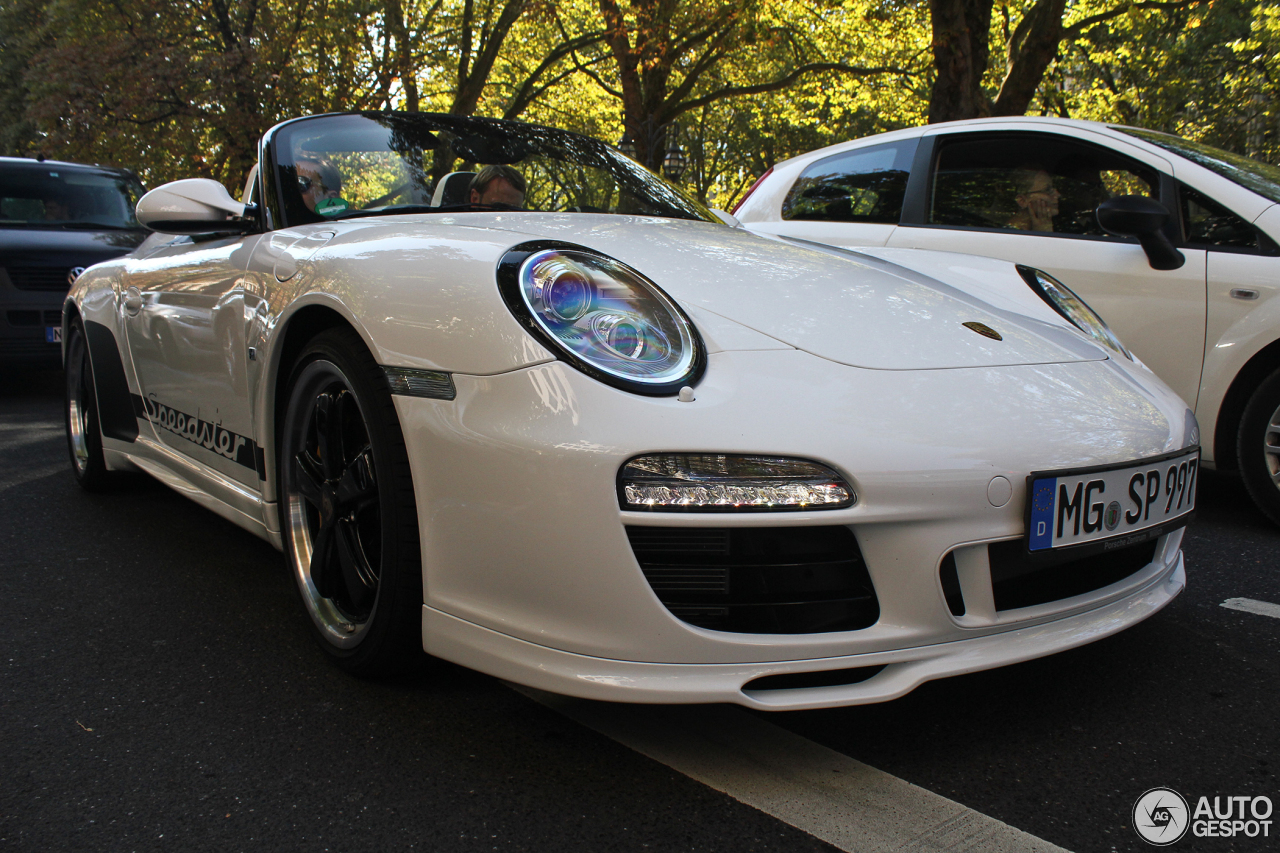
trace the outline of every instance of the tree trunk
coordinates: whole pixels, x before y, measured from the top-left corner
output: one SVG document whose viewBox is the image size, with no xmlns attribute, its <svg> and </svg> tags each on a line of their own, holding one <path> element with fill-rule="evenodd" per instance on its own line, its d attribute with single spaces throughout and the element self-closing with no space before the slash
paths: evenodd
<svg viewBox="0 0 1280 853">
<path fill-rule="evenodd" d="M 989 61 L 989 33 L 993 0 L 930 0 L 934 59 L 936 77 L 931 94 L 928 119 L 931 123 L 991 115 L 992 105 L 981 86 Z"/>
<path fill-rule="evenodd" d="M 1051 62 L 1055 59 L 1063 33 L 1062 18 L 1065 11 L 1066 0 L 1039 0 L 1019 23 L 1010 40 L 1006 75 L 992 110 L 992 115 L 1005 116 L 1025 114 Z"/>
<path fill-rule="evenodd" d="M 635 44 L 623 11 L 614 0 L 599 0 L 599 7 L 605 24 L 604 39 L 616 61 L 621 93 L 625 131 L 635 145 L 637 161 L 655 171 L 659 170 L 665 149 L 666 124 L 669 120 L 662 108 L 671 68 L 668 52 L 670 43 L 669 22 L 675 4 L 656 0 L 637 0 L 631 4 L 636 13 Z"/>
<path fill-rule="evenodd" d="M 464 58 L 460 61 L 457 88 L 449 112 L 453 115 L 469 116 L 475 112 L 499 54 L 512 28 L 528 6 L 528 0 L 507 0 L 491 29 L 487 20 L 482 30 L 479 48 L 473 55 L 469 32 L 474 25 L 470 1 L 464 19 Z"/>
<path fill-rule="evenodd" d="M 400 0 L 387 0 L 385 7 L 386 27 L 395 40 L 394 55 L 391 59 L 397 76 L 400 80 L 405 96 L 406 110 L 410 112 L 419 112 L 420 97 L 417 82 L 417 68 L 412 52 L 411 42 L 404 19 L 403 8 Z"/>
</svg>

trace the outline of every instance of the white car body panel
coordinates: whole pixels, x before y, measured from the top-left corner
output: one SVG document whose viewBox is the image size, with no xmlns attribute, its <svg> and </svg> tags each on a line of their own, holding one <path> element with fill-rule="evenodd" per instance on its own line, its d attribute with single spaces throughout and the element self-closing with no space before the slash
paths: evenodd
<svg viewBox="0 0 1280 853">
<path fill-rule="evenodd" d="M 1268 234 L 1274 240 L 1280 241 L 1280 205 L 1276 204 L 1271 204 L 1262 211 L 1254 221 L 1254 224 Z"/>
<path fill-rule="evenodd" d="M 650 702 L 732 702 L 758 708 L 812 708 L 893 699 L 929 679 L 1030 659 L 1098 639 L 1147 618 L 1185 586 L 1180 526 L 1151 534 L 1152 560 L 1092 592 L 997 611 L 988 546 L 1024 537 L 1030 473 L 1131 463 L 1196 446 L 1199 431 L 1183 400 L 1143 365 L 1094 344 L 1033 294 L 1009 262 L 961 254 L 882 248 L 850 252 L 803 245 L 715 223 L 586 213 L 471 212 L 375 216 L 209 240 L 156 238 L 132 256 L 92 267 L 73 286 L 66 309 L 89 325 L 107 467 L 139 469 L 281 548 L 275 422 L 294 330 L 322 311 L 353 328 L 380 366 L 451 373 L 456 398 L 392 397 L 405 442 L 418 512 L 423 587 L 422 646 L 430 653 L 520 683 L 590 698 Z M 852 530 L 878 600 L 879 620 L 859 630 L 759 634 L 703 629 L 677 617 L 655 593 L 628 538 L 627 528 L 796 528 L 842 526 Z M 706 344 L 708 366 L 689 398 L 634 394 L 595 380 L 535 338 L 504 303 L 495 275 L 504 253 L 533 239 L 571 242 L 635 267 L 686 310 Z M 845 509 L 752 513 L 639 512 L 620 509 L 618 476 L 626 461 L 650 453 L 758 454 L 814 460 L 839 472 L 858 497 Z M 870 666 L 886 668 L 860 685 L 771 690 L 746 687 L 756 677 Z M 954 616 L 939 574 L 951 554 L 967 610 Z M 1000 342 L 961 325 L 973 320 L 1000 332 Z M 115 381 L 97 368 L 114 357 L 123 374 Z"/>
<path fill-rule="evenodd" d="M 1110 325 L 1122 341 L 1194 407 L 1200 383 L 1204 337 L 1205 251 L 1183 250 L 1188 262 L 1180 269 L 1153 276 L 1146 256 L 1138 245 L 1079 241 L 1027 232 L 966 232 L 963 249 L 973 254 L 1011 260 L 1017 258 L 1064 281 Z M 898 227 L 889 242 L 890 247 L 956 250 L 954 231 L 938 228 Z"/>
<path fill-rule="evenodd" d="M 1104 123 L 1046 117 L 958 121 L 892 132 L 818 149 L 780 163 L 735 213 L 745 228 L 765 234 L 780 234 L 842 247 L 877 246 L 941 250 L 994 257 L 1043 269 L 1061 279 L 1102 316 L 1127 346 L 1190 403 L 1202 426 L 1205 465 L 1214 466 L 1218 428 L 1235 429 L 1236 423 L 1220 424 L 1222 409 L 1225 397 L 1243 366 L 1280 338 L 1280 316 L 1269 302 L 1280 267 L 1280 257 L 1180 248 L 1187 261 L 1179 270 L 1154 271 L 1136 242 L 1092 240 L 1027 232 L 781 219 L 781 206 L 795 181 L 809 165 L 840 153 L 904 139 L 990 131 L 1048 132 L 1110 149 L 1155 168 L 1215 200 L 1280 243 L 1280 206 L 1200 165 L 1167 152 Z M 1260 298 L 1249 302 L 1228 295 L 1235 287 L 1258 291 Z"/>
<path fill-rule="evenodd" d="M 709 703 L 727 701 L 761 710 L 806 710 L 879 702 L 900 698 L 929 680 L 1021 662 L 1098 641 L 1158 612 L 1185 588 L 1186 577 L 1180 550 L 1168 565 L 1163 564 L 1144 585 L 1107 604 L 1038 626 L 1020 628 L 1016 644 L 1000 634 L 990 634 L 933 645 L 882 652 L 803 660 L 728 664 L 665 664 L 612 660 L 570 653 L 518 639 L 424 606 L 423 633 L 432 654 L 491 675 L 557 693 L 604 701 L 618 701 L 619 695 L 634 703 Z M 752 680 L 769 675 L 822 672 L 880 666 L 886 668 L 864 682 L 847 685 L 798 689 L 742 690 Z M 1161 553 L 1178 545 L 1172 536 Z"/>
<path fill-rule="evenodd" d="M 1280 279 L 1277 275 L 1277 258 L 1225 253 L 1208 253 L 1208 294 L 1206 339 L 1212 342 L 1206 350 L 1203 375 L 1199 395 L 1199 407 L 1206 412 L 1217 412 L 1230 385 L 1245 366 L 1259 351 L 1275 342 L 1280 326 Z M 1204 445 L 1208 448 L 1215 439 L 1217 418 L 1201 420 Z M 1242 289 L 1258 294 L 1253 298 L 1239 298 L 1231 293 Z"/>
<path fill-rule="evenodd" d="M 560 362 L 490 378 L 458 378 L 457 401 L 397 399 L 414 469 L 434 472 L 415 488 L 423 522 L 426 605 L 502 633 L 579 654 L 622 660 L 657 659 L 665 663 L 718 663 L 832 656 L 880 647 L 941 642 L 975 633 L 959 627 L 937 598 L 921 598 L 918 590 L 935 586 L 937 560 L 957 545 L 1014 538 L 1023 533 L 1026 471 L 1105 464 L 1128 452 L 1141 459 L 1178 449 L 1184 442 L 1185 405 L 1168 389 L 1145 400 L 1141 411 L 1114 410 L 1109 401 L 1153 380 L 1142 368 L 1122 369 L 1115 361 L 978 370 L 884 371 L 848 368 L 801 352 L 737 352 L 716 355 L 694 403 L 635 397 L 588 380 Z M 705 514 L 619 512 L 614 473 L 634 455 L 714 445 L 723 452 L 801 455 L 836 467 L 860 495 L 850 509 L 760 516 L 717 514 L 715 526 L 853 524 L 886 615 L 878 625 L 844 635 L 727 635 L 686 626 L 660 607 L 632 559 L 621 525 L 708 526 Z M 1029 386 L 1056 387 L 1085 375 L 1077 393 L 1057 404 L 1030 398 L 990 413 L 991 394 L 1004 399 Z M 1013 483 L 1013 498 L 999 509 L 988 500 L 988 485 L 998 475 Z M 469 520 L 502 517 L 505 536 L 481 535 Z M 822 417 L 761 417 L 761 412 L 800 412 L 815 406 Z M 1001 465 L 973 447 L 1001 447 Z M 1045 445 L 1072 447 L 1056 454 Z"/>
</svg>

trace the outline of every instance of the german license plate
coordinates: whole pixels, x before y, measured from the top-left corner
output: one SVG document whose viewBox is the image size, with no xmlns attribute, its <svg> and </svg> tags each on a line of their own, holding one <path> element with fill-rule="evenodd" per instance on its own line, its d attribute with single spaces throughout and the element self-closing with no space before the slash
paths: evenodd
<svg viewBox="0 0 1280 853">
<path fill-rule="evenodd" d="M 62 330 L 60 326 L 46 326 L 46 343 L 61 343 L 62 339 Z"/>
<path fill-rule="evenodd" d="M 1164 532 L 1167 526 L 1194 511 L 1200 450 L 1194 448 L 1139 462 L 1096 468 L 1033 473 L 1029 479 L 1028 539 L 1030 551 L 1040 551 L 1113 539 L 1141 541 Z"/>
</svg>

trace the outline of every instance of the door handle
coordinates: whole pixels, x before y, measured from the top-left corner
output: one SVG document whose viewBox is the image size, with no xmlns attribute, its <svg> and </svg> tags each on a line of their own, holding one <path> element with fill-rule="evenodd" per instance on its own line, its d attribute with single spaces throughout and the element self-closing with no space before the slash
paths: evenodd
<svg viewBox="0 0 1280 853">
<path fill-rule="evenodd" d="M 137 316 L 143 305 L 143 299 L 139 290 L 135 287 L 129 287 L 126 292 L 124 297 L 123 304 L 126 311 L 130 316 Z"/>
</svg>

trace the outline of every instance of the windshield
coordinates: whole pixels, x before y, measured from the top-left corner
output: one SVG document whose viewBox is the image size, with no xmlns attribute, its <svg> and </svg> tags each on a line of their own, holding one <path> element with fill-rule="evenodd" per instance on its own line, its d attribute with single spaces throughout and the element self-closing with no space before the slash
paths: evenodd
<svg viewBox="0 0 1280 853">
<path fill-rule="evenodd" d="M 126 176 L 65 167 L 51 164 L 0 164 L 0 227 L 27 227 L 94 230 L 141 229 L 134 215 L 134 206 L 144 190 L 137 181 Z"/>
<path fill-rule="evenodd" d="M 366 113 L 315 117 L 287 123 L 270 134 L 268 144 L 287 225 L 380 214 L 474 211 L 517 211 L 628 214 L 711 221 L 718 221 L 695 201 L 603 143 L 573 133 L 513 122 L 417 113 Z"/>
<path fill-rule="evenodd" d="M 1280 203 L 1280 167 L 1269 164 L 1207 145 L 1160 132 L 1128 127 L 1115 127 L 1120 131 L 1139 138 L 1186 158 L 1276 203 Z"/>
</svg>

